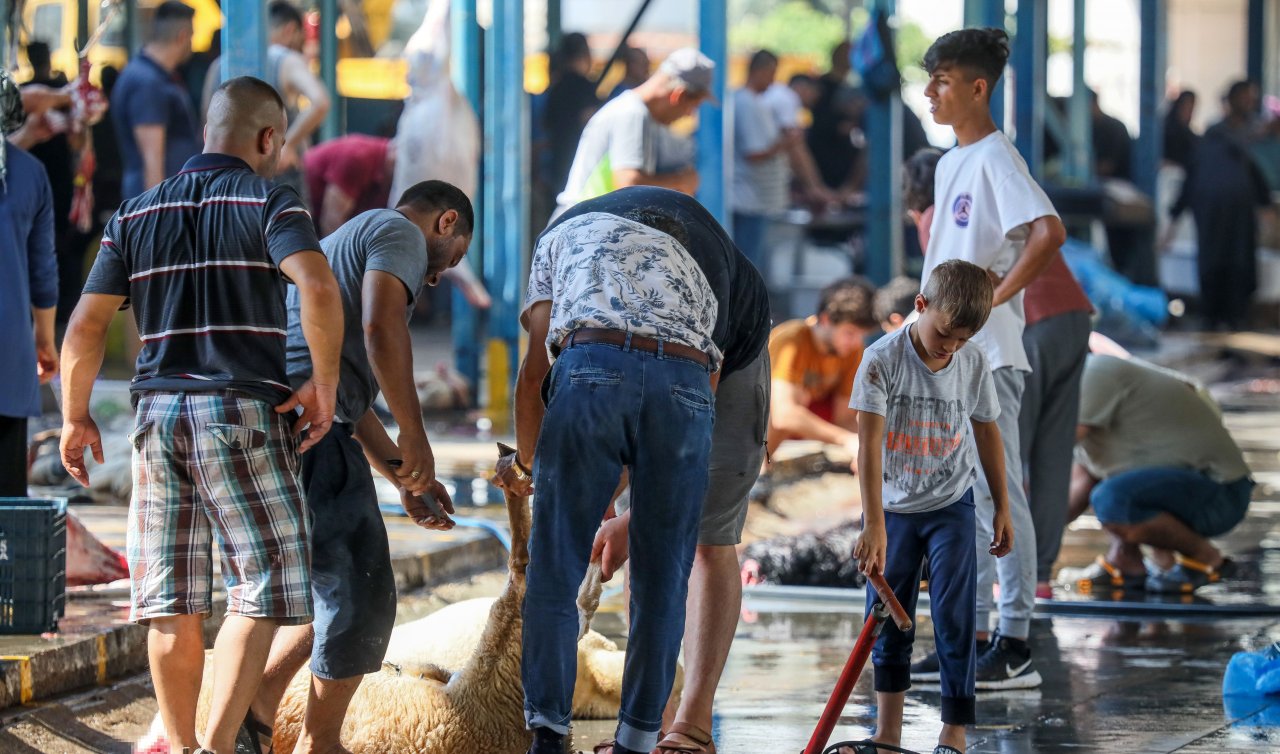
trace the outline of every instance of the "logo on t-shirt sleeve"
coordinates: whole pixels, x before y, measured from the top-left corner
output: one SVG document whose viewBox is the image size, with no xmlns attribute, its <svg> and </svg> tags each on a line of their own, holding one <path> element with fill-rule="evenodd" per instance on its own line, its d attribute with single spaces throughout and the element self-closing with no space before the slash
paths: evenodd
<svg viewBox="0 0 1280 754">
<path fill-rule="evenodd" d="M 972 196 L 968 193 L 962 193 L 956 198 L 952 209 L 955 222 L 958 227 L 964 228 L 969 225 L 972 207 Z"/>
</svg>

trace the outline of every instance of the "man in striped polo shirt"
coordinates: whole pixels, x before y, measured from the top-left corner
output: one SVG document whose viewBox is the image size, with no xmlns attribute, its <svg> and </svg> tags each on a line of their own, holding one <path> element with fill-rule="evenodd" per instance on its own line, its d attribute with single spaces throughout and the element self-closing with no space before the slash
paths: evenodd
<svg viewBox="0 0 1280 754">
<path fill-rule="evenodd" d="M 131 305 L 143 343 L 132 387 L 138 422 L 131 436 L 135 482 L 127 538 L 133 620 L 149 625 L 149 658 L 161 715 L 170 745 L 229 754 L 261 677 L 275 628 L 312 620 L 307 517 L 298 478 L 299 456 L 324 436 L 334 417 L 343 319 L 340 295 L 309 216 L 294 189 L 271 185 L 286 131 L 285 107 L 276 91 L 258 79 L 243 76 L 221 85 L 211 103 L 204 153 L 189 160 L 182 172 L 122 205 L 105 230 L 100 251 L 68 329 L 64 345 L 62 460 L 71 474 L 86 485 L 85 446 L 102 462 L 100 434 L 89 413 L 89 397 L 103 358 L 106 331 L 115 311 Z M 214 648 L 216 672 L 208 727 L 198 740 L 195 717 L 203 667 L 203 617 L 211 611 L 212 542 L 218 545 L 227 594 L 227 616 Z M 291 391 L 285 365 L 287 280 L 298 287 L 303 329 L 312 359 L 312 379 Z"/>
</svg>

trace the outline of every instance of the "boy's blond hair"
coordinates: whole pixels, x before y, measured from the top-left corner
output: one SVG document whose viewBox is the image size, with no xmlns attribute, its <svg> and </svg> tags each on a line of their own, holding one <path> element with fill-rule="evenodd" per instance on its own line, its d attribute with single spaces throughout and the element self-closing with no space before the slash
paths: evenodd
<svg viewBox="0 0 1280 754">
<path fill-rule="evenodd" d="M 927 302 L 927 306 L 934 309 L 943 316 L 950 328 L 960 328 L 978 332 L 985 324 L 991 312 L 994 290 L 992 281 L 987 271 L 969 262 L 958 260 L 948 260 L 934 268 L 922 293 Z"/>
</svg>

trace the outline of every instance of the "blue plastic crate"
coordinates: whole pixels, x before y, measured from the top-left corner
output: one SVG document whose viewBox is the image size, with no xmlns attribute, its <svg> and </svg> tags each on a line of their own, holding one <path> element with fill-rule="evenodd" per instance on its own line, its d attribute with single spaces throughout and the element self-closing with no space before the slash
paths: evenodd
<svg viewBox="0 0 1280 754">
<path fill-rule="evenodd" d="M 58 619 L 64 615 L 66 583 L 66 528 L 67 500 L 60 499 L 0 498 L 0 634 L 34 634 L 57 630 Z"/>
</svg>

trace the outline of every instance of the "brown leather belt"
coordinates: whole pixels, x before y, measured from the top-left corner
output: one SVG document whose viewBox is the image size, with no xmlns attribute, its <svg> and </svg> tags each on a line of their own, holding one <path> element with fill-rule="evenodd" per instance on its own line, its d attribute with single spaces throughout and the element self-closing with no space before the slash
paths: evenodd
<svg viewBox="0 0 1280 754">
<path fill-rule="evenodd" d="M 667 340 L 666 341 L 640 335 L 630 334 L 630 345 L 632 349 L 654 353 L 659 353 L 692 361 L 706 368 L 710 367 L 710 356 L 704 352 L 692 347 Z M 604 328 L 581 328 L 572 332 L 560 342 L 557 354 L 573 345 L 599 343 L 623 346 L 627 343 L 628 332 Z"/>
</svg>

